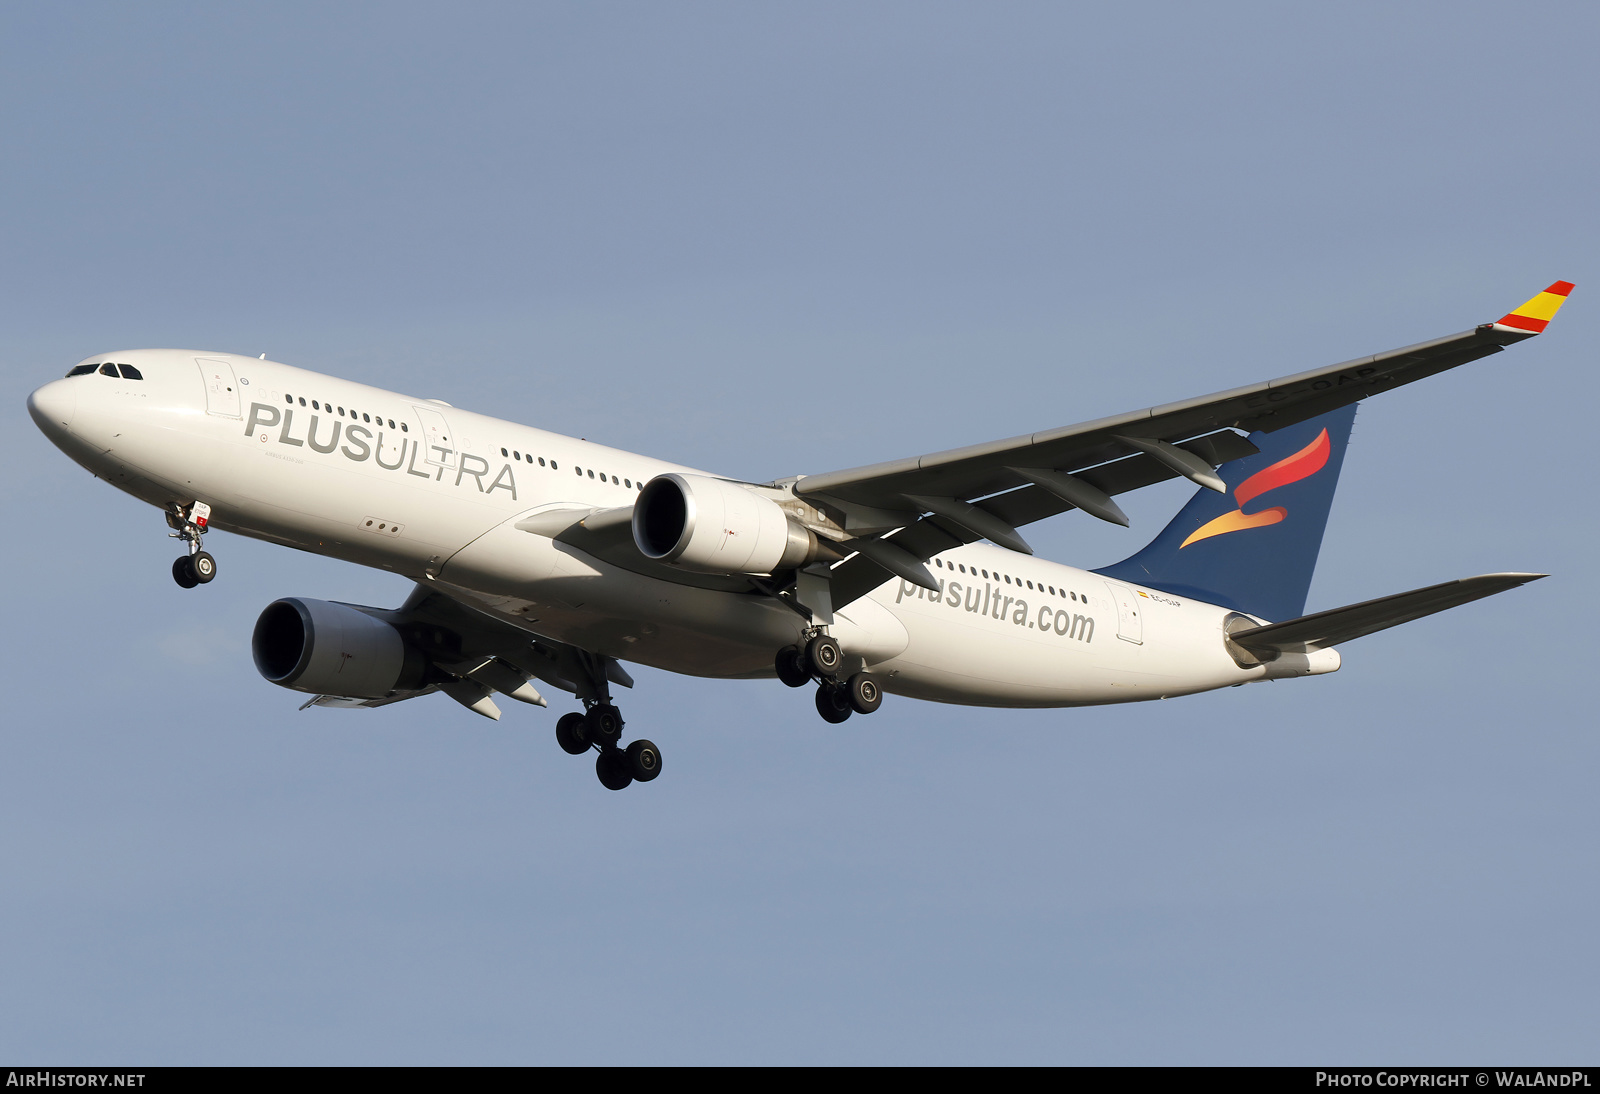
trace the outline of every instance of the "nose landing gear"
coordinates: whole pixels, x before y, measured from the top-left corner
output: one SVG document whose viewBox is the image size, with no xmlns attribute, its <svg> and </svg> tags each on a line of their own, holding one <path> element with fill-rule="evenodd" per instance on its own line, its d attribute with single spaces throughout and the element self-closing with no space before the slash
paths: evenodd
<svg viewBox="0 0 1600 1094">
<path fill-rule="evenodd" d="M 184 588 L 193 588 L 200 584 L 207 583 L 214 579 L 216 572 L 216 564 L 214 559 L 208 552 L 198 551 L 192 555 L 181 556 L 173 562 L 172 573 L 177 584 Z"/>
<path fill-rule="evenodd" d="M 208 529 L 211 507 L 205 503 L 196 501 L 187 512 L 175 506 L 168 512 L 167 523 L 175 530 L 168 538 L 178 538 L 187 546 L 189 553 L 176 559 L 172 567 L 173 578 L 179 586 L 187 589 L 211 582 L 216 577 L 217 565 L 214 557 L 201 548 L 201 538 Z"/>
</svg>

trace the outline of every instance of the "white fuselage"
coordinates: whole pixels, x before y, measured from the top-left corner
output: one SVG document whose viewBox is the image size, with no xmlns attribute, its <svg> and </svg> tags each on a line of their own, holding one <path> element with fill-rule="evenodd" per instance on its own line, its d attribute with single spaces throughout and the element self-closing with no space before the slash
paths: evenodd
<svg viewBox="0 0 1600 1094">
<path fill-rule="evenodd" d="M 212 505 L 212 526 L 404 575 L 526 629 L 592 651 L 681 673 L 717 677 L 770 677 L 775 650 L 794 642 L 805 623 L 793 611 L 768 596 L 707 582 L 666 580 L 608 564 L 564 543 L 516 529 L 517 522 L 547 509 L 629 507 L 643 485 L 658 474 L 694 469 L 269 361 L 218 353 L 144 349 L 90 358 L 133 365 L 143 380 L 90 374 L 56 381 L 34 392 L 29 409 L 51 440 L 93 473 L 163 509 L 200 500 Z M 956 704 L 1025 707 L 1067 706 L 1169 697 L 1266 678 L 1332 671 L 1339 666 L 1335 650 L 1242 668 L 1224 648 L 1225 608 L 1108 580 L 1093 573 L 979 543 L 944 552 L 928 563 L 942 590 L 937 594 L 896 578 L 838 611 L 830 632 L 893 693 Z"/>
</svg>

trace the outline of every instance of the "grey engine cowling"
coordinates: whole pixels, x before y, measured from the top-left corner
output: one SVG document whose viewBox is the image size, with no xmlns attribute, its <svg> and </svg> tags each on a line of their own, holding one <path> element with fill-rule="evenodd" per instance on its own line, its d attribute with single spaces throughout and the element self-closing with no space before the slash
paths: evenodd
<svg viewBox="0 0 1600 1094">
<path fill-rule="evenodd" d="M 409 646 L 399 631 L 389 624 L 346 604 L 301 598 L 283 598 L 269 605 L 259 616 L 252 637 L 252 654 L 259 673 L 270 682 L 302 692 L 371 699 L 384 698 L 398 688 L 419 686 L 427 667 L 424 657 Z"/>
<path fill-rule="evenodd" d="M 632 527 L 636 546 L 649 559 L 701 572 L 723 574 L 767 574 L 822 559 L 842 557 L 819 542 L 814 532 L 794 522 L 774 500 L 736 483 L 704 476 L 675 474 L 660 475 L 647 483 L 634 506 Z"/>
</svg>

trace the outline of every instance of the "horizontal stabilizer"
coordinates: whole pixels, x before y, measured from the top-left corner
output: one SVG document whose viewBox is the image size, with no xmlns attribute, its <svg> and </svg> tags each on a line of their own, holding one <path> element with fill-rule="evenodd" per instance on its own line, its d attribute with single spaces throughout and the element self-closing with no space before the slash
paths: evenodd
<svg viewBox="0 0 1600 1094">
<path fill-rule="evenodd" d="M 1532 582 L 1548 575 L 1525 573 L 1501 573 L 1470 577 L 1321 612 L 1287 621 L 1230 632 L 1227 638 L 1252 653 L 1273 656 L 1284 653 L 1307 653 L 1323 649 Z"/>
</svg>

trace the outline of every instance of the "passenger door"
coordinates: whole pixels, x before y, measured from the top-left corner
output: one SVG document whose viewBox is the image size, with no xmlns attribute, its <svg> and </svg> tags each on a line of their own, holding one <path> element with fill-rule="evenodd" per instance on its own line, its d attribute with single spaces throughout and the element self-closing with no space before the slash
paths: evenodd
<svg viewBox="0 0 1600 1094">
<path fill-rule="evenodd" d="M 437 467 L 452 468 L 456 465 L 450 457 L 457 453 L 459 446 L 443 414 L 435 409 L 419 406 L 414 407 L 423 430 L 423 442 L 426 462 Z"/>
<path fill-rule="evenodd" d="M 1134 590 L 1126 586 L 1108 581 L 1106 585 L 1112 596 L 1117 612 L 1119 638 L 1134 644 L 1142 644 L 1142 618 L 1139 598 Z"/>
<path fill-rule="evenodd" d="M 237 381 L 230 361 L 222 358 L 203 358 L 195 358 L 205 385 L 208 414 L 234 418 L 241 418 L 241 403 Z"/>
</svg>

